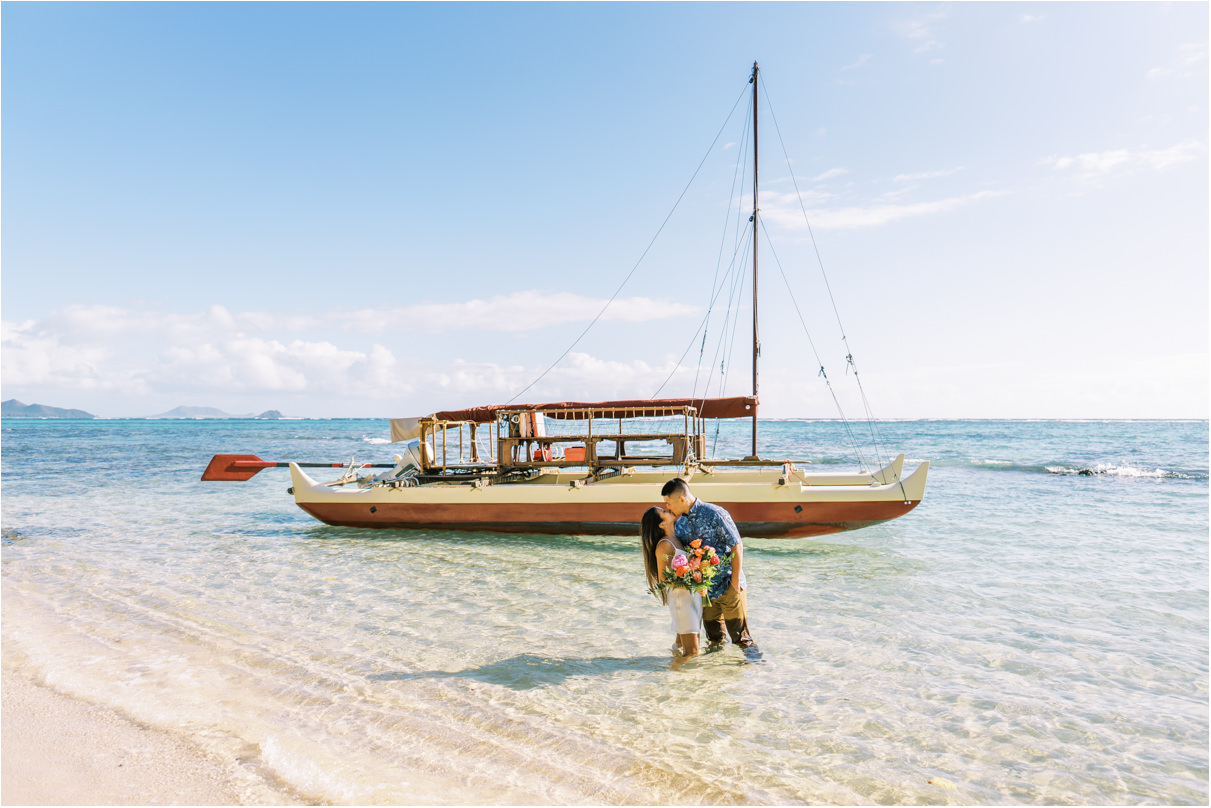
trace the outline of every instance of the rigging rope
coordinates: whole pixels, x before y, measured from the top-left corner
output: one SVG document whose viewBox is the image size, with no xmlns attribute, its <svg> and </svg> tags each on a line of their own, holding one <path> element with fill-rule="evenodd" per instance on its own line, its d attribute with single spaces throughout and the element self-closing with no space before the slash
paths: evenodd
<svg viewBox="0 0 1211 808">
<path fill-rule="evenodd" d="M 849 367 L 853 369 L 855 378 L 871 432 L 877 458 L 882 466 L 882 453 L 880 449 L 882 439 L 877 426 L 877 422 L 861 383 L 859 374 L 831 288 L 803 200 L 777 120 L 773 105 L 768 93 L 768 79 L 761 87 L 764 94 L 787 165 L 790 176 L 818 263 L 825 286 L 846 350 L 847 374 Z"/>
<path fill-rule="evenodd" d="M 746 229 L 743 233 L 744 241 L 737 246 L 744 249 L 739 254 L 739 261 L 733 256 L 732 285 L 728 293 L 726 312 L 720 334 L 710 366 L 713 370 L 716 360 L 719 360 L 719 386 L 717 394 L 720 398 L 725 395 L 728 376 L 730 372 L 731 356 L 734 351 L 736 329 L 740 321 L 739 316 L 732 320 L 732 311 L 740 307 L 740 296 L 744 289 L 744 282 L 748 272 L 749 265 L 747 261 L 748 249 L 751 244 L 751 231 Z M 715 420 L 716 429 L 712 449 L 712 454 L 716 451 L 721 427 L 721 420 Z M 704 398 L 709 395 L 710 381 L 709 378 L 702 394 Z M 728 325 L 730 321 L 732 325 L 731 338 L 728 337 Z M 734 270 L 738 265 L 742 271 L 737 275 Z"/>
<path fill-rule="evenodd" d="M 865 464 L 859 444 L 844 413 L 842 406 L 831 384 L 793 292 L 786 274 L 762 220 L 761 228 L 766 237 L 768 246 L 782 277 L 790 298 L 816 360 L 819 367 L 818 377 L 822 377 L 836 406 L 846 432 L 853 446 L 860 467 Z M 882 467 L 881 457 L 879 462 Z M 877 446 L 876 455 L 878 456 Z"/>
<path fill-rule="evenodd" d="M 743 120 L 747 121 L 742 131 L 741 144 L 741 159 L 736 161 L 733 173 L 733 180 L 728 199 L 728 208 L 725 214 L 715 272 L 712 282 L 712 300 L 707 312 L 707 322 L 704 329 L 692 392 L 696 396 L 709 325 L 709 320 L 717 295 L 716 286 L 723 253 L 727 238 L 728 223 L 732 215 L 732 202 L 737 199 L 736 194 L 737 180 L 745 178 L 747 171 L 748 138 L 749 132 L 747 122 L 751 108 L 751 99 Z M 734 240 L 737 246 L 733 253 L 729 273 L 735 270 L 736 253 L 740 250 L 740 240 L 737 236 Z M 737 205 L 737 230 L 740 223 L 740 209 Z M 709 388 L 709 379 L 705 388 Z"/>
<path fill-rule="evenodd" d="M 723 289 L 722 283 L 715 289 L 706 314 L 694 332 L 682 355 L 670 373 L 650 398 L 655 399 L 664 388 L 678 369 L 696 340 L 699 333 L 702 333 L 702 347 L 700 351 L 699 366 L 696 372 L 695 383 L 692 393 L 691 398 L 697 399 L 697 372 L 701 370 L 701 357 L 703 353 L 707 334 L 703 327 L 707 326 L 714 305 Z M 736 259 L 736 253 L 732 254 L 732 263 L 724 277 L 724 281 L 733 276 L 737 264 Z M 733 292 L 729 290 L 729 312 L 730 310 L 730 299 Z M 736 289 L 736 285 L 733 281 L 732 290 Z M 705 389 L 702 399 L 707 397 Z M 736 245 L 738 249 L 744 245 Z"/>
<path fill-rule="evenodd" d="M 510 404 L 536 384 L 558 365 L 584 337 L 588 333 L 618 296 L 651 249 L 694 181 L 747 91 L 742 90 L 729 114 L 695 170 L 693 174 L 666 217 L 637 261 L 610 298 L 571 345 L 545 370 L 536 378 L 505 403 Z"/>
<path fill-rule="evenodd" d="M 720 346 L 724 346 L 725 358 L 720 361 L 720 370 L 719 397 L 723 396 L 725 391 L 735 345 L 736 331 L 740 322 L 740 316 L 732 318 L 732 333 L 729 340 L 725 340 L 727 327 L 727 319 L 724 324 L 720 342 Z M 735 282 L 732 294 L 736 295 L 735 307 L 738 311 L 740 304 L 739 296 L 744 290 L 744 280 L 747 276 L 749 265 L 743 258 L 748 255 L 752 240 L 750 230 L 742 258 L 742 271 Z M 713 454 L 716 450 L 722 421 L 717 420 L 715 437 L 712 449 Z M 733 307 L 729 300 L 728 317 L 730 318 Z M 719 348 L 715 354 L 718 356 Z"/>
<path fill-rule="evenodd" d="M 695 331 L 678 361 L 651 398 L 656 398 L 680 367 L 698 335 L 702 333 L 699 356 L 695 371 L 695 379 L 691 397 L 696 399 L 709 327 L 709 320 L 723 287 L 719 280 L 719 272 L 722 257 L 727 240 L 729 222 L 732 216 L 732 204 L 736 197 L 737 179 L 743 180 L 747 175 L 747 160 L 750 130 L 746 123 L 741 138 L 741 158 L 736 163 L 721 239 L 714 276 L 712 280 L 710 301 L 703 320 Z M 734 274 L 737 264 L 737 255 L 747 243 L 742 243 L 740 226 L 742 215 L 738 205 L 736 211 L 736 247 L 733 251 L 727 273 L 723 279 L 724 283 L 731 277 L 732 285 L 728 295 L 728 307 L 721 337 L 726 337 L 727 325 L 732 306 L 731 299 L 737 287 Z M 711 379 L 708 375 L 702 398 L 708 397 Z M 747 121 L 751 106 L 751 99 L 743 120 Z M 746 231 L 742 231 L 745 239 L 751 235 Z M 713 374 L 714 358 L 710 365 Z M 719 352 L 717 347 L 716 358 Z"/>
</svg>

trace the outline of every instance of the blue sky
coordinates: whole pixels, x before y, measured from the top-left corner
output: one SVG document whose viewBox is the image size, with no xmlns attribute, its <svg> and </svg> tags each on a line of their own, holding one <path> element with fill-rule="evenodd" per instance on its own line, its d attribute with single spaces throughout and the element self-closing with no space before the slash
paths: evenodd
<svg viewBox="0 0 1211 808">
<path fill-rule="evenodd" d="M 119 417 L 153 414 L 181 404 L 316 417 L 399 417 L 511 399 L 561 356 L 618 290 L 599 322 L 520 401 L 651 396 L 672 373 L 660 395 L 716 394 L 726 304 L 716 302 L 701 340 L 720 254 L 731 255 L 728 197 L 744 152 L 745 89 L 753 60 L 762 67 L 761 212 L 762 414 L 772 417 L 835 417 L 838 409 L 817 374 L 823 363 L 848 417 L 862 414 L 836 319 L 839 314 L 874 414 L 881 417 L 1208 417 L 1208 7 L 1206 3 L 905 3 L 97 4 L 6 2 L 2 5 L 2 396 Z M 748 392 L 748 301 L 741 295 L 727 322 L 741 321 L 724 393 Z M 640 259 L 702 160 L 702 169 L 641 263 Z"/>
</svg>

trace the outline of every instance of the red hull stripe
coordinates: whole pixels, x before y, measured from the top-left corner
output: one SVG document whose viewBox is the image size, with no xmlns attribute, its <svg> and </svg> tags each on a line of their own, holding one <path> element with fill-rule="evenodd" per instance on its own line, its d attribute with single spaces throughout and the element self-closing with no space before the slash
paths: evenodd
<svg viewBox="0 0 1211 808">
<path fill-rule="evenodd" d="M 382 503 L 299 503 L 299 507 L 315 518 L 329 525 L 372 528 L 421 529 L 574 535 L 637 535 L 639 522 L 649 505 L 619 503 L 599 505 L 551 505 L 547 506 L 496 504 L 472 505 Z M 884 502 L 776 504 L 764 503 L 718 503 L 732 514 L 742 535 L 751 537 L 790 538 L 821 535 L 859 528 L 896 518 L 910 512 L 919 502 Z"/>
</svg>

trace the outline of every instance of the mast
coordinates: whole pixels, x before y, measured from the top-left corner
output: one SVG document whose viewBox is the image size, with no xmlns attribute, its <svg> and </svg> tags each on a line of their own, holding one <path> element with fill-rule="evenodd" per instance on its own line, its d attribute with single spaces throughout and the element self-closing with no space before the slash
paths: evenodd
<svg viewBox="0 0 1211 808">
<path fill-rule="evenodd" d="M 753 88 L 752 108 L 753 112 L 753 209 L 751 220 L 753 229 L 752 240 L 753 270 L 753 343 L 752 366 L 752 394 L 755 400 L 758 396 L 758 358 L 760 354 L 760 348 L 758 324 L 758 158 L 758 80 L 759 70 L 758 63 L 754 61 L 750 82 Z M 752 451 L 750 459 L 758 459 L 757 441 L 758 435 L 757 413 L 755 406 L 752 418 Z"/>
</svg>

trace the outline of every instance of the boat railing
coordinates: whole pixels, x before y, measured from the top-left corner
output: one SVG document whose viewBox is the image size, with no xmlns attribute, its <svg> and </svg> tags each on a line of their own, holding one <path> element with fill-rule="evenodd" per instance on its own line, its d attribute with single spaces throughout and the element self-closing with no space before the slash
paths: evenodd
<svg viewBox="0 0 1211 808">
<path fill-rule="evenodd" d="M 603 468 L 631 466 L 683 466 L 692 458 L 701 456 L 705 445 L 702 424 L 694 407 L 640 406 L 623 408 L 581 408 L 546 411 L 502 410 L 498 414 L 497 462 L 504 468 L 586 467 L 592 471 Z M 553 433 L 557 425 L 570 425 L 556 434 L 547 434 L 548 420 Z"/>
<path fill-rule="evenodd" d="M 420 420 L 422 455 L 425 472 L 511 471 L 551 468 L 588 468 L 591 473 L 603 469 L 637 466 L 665 467 L 684 466 L 704 456 L 706 440 L 703 420 L 698 417 L 695 406 L 673 408 L 657 407 L 560 409 L 549 411 L 500 409 L 492 422 L 446 421 L 434 418 Z M 485 446 L 480 433 L 486 426 L 490 438 Z"/>
</svg>

